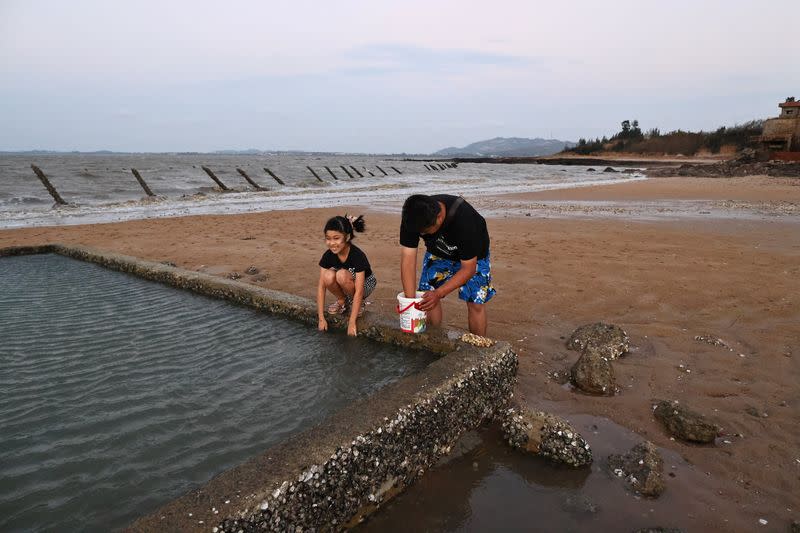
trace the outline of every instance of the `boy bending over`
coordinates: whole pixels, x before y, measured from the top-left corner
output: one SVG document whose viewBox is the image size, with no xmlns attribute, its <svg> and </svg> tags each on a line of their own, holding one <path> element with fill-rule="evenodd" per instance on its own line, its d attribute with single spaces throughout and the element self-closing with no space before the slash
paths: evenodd
<svg viewBox="0 0 800 533">
<path fill-rule="evenodd" d="M 439 326 L 442 320 L 441 299 L 458 289 L 460 299 L 466 302 L 470 332 L 485 337 L 487 326 L 485 305 L 496 293 L 491 283 L 489 237 L 485 219 L 463 198 L 451 195 L 413 195 L 407 198 L 403 206 L 400 233 L 401 255 L 401 278 L 405 297 L 415 298 L 417 251 L 420 236 L 424 241 L 426 247 L 418 289 L 425 292 L 419 309 L 426 311 L 430 325 Z"/>
</svg>

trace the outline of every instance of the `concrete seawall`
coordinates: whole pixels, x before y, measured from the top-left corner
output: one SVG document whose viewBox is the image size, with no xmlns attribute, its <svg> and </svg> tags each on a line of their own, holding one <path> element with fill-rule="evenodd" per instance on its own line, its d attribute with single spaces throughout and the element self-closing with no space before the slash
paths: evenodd
<svg viewBox="0 0 800 533">
<path fill-rule="evenodd" d="M 457 341 L 458 333 L 439 330 L 421 335 L 402 334 L 394 320 L 368 313 L 359 321 L 366 337 L 398 345 L 426 349 L 442 356 L 422 371 L 388 386 L 366 399 L 351 404 L 317 426 L 299 434 L 232 469 L 133 523 L 130 531 L 176 531 L 323 530 L 348 528 L 379 508 L 380 504 L 411 484 L 450 450 L 462 433 L 483 423 L 508 405 L 516 377 L 517 355 L 502 341 L 489 348 L 479 348 Z M 0 248 L 0 257 L 53 252 L 191 291 L 316 324 L 316 305 L 308 299 L 162 264 L 85 247 L 53 244 L 35 247 Z M 346 323 L 338 317 L 330 325 L 343 330 Z"/>
</svg>

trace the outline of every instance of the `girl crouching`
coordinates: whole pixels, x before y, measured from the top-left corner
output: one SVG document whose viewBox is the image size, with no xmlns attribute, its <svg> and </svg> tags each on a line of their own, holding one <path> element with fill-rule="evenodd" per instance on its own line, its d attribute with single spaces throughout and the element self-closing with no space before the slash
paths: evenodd
<svg viewBox="0 0 800 533">
<path fill-rule="evenodd" d="M 357 332 L 356 321 L 363 311 L 364 301 L 373 291 L 377 283 L 365 253 L 352 243 L 354 231 L 363 232 L 365 228 L 363 216 L 356 217 L 336 216 L 328 220 L 324 228 L 325 244 L 328 249 L 319 261 L 320 273 L 317 295 L 318 327 L 319 331 L 325 331 L 328 327 L 324 312 L 326 309 L 329 314 L 345 314 L 349 308 L 350 314 L 347 331 L 348 335 L 355 336 Z M 334 295 L 336 301 L 325 308 L 326 289 Z"/>
</svg>

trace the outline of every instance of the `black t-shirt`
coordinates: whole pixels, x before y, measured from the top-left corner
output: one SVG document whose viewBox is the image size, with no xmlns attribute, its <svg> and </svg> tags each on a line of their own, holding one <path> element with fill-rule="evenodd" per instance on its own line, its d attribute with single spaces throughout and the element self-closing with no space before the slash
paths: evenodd
<svg viewBox="0 0 800 533">
<path fill-rule="evenodd" d="M 365 272 L 365 278 L 373 274 L 368 260 L 365 254 L 361 249 L 350 243 L 350 250 L 348 256 L 344 262 L 340 261 L 339 256 L 328 250 L 325 252 L 319 262 L 319 266 L 323 268 L 349 269 L 352 268 L 356 272 Z"/>
<path fill-rule="evenodd" d="M 400 236 L 400 244 L 405 247 L 414 248 L 418 246 L 420 236 L 424 241 L 427 249 L 430 253 L 439 257 L 454 260 L 468 260 L 473 258 L 484 259 L 489 253 L 489 237 L 485 220 L 467 201 L 463 201 L 457 209 L 453 218 L 444 224 L 436 234 L 428 235 L 420 235 L 401 223 Z M 430 196 L 435 200 L 443 202 L 448 213 L 457 196 L 442 194 Z"/>
</svg>

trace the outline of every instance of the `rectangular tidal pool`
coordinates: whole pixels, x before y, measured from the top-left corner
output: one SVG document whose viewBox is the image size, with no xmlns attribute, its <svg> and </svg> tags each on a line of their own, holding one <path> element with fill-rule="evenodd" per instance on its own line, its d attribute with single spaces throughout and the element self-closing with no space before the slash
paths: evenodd
<svg viewBox="0 0 800 533">
<path fill-rule="evenodd" d="M 428 365 L 437 355 L 329 333 L 320 333 L 304 324 L 111 271 L 96 265 L 50 254 L 0 258 L 0 517 L 0 531 L 105 531 L 117 529 L 300 431 L 309 428 L 347 404 Z"/>
</svg>

